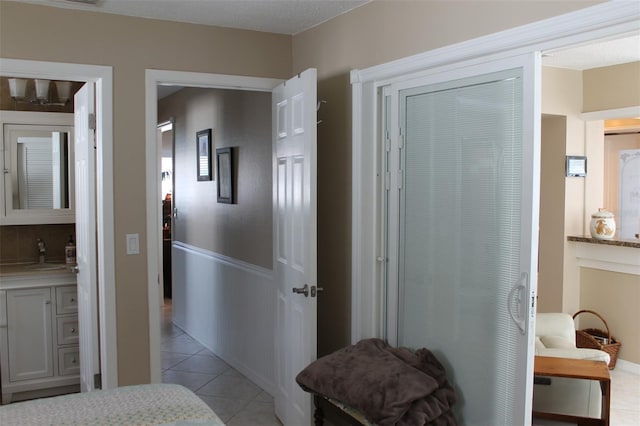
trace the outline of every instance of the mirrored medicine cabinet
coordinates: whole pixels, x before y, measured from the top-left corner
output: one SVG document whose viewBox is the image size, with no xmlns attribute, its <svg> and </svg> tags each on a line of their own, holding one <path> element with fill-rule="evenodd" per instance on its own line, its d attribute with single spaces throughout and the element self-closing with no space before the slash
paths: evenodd
<svg viewBox="0 0 640 426">
<path fill-rule="evenodd" d="M 2 213 L 0 219 L 1 225 L 70 223 L 75 223 L 74 198 L 73 123 L 73 114 L 56 113 L 1 111 L 1 128 L 3 176 L 2 195 Z"/>
</svg>

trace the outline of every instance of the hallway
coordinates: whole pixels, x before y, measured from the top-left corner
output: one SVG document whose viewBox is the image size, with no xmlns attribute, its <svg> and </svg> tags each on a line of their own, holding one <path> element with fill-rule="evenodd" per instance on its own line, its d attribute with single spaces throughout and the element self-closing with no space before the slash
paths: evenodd
<svg viewBox="0 0 640 426">
<path fill-rule="evenodd" d="M 180 384 L 192 390 L 229 426 L 247 426 L 251 425 L 282 426 L 274 414 L 274 399 L 266 392 L 246 378 L 172 323 L 171 318 L 171 299 L 166 299 L 162 311 L 161 325 L 162 379 L 163 383 Z"/>
</svg>

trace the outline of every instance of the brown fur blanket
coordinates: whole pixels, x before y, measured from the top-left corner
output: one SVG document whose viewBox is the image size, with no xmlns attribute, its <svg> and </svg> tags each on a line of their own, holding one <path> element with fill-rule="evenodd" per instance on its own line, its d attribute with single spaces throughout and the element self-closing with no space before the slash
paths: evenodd
<svg viewBox="0 0 640 426">
<path fill-rule="evenodd" d="M 451 408 L 456 400 L 456 393 L 447 380 L 445 369 L 428 349 L 420 349 L 414 352 L 404 348 L 392 348 L 380 339 L 366 339 L 314 361 L 296 376 L 297 383 L 306 391 L 338 400 L 358 410 L 370 421 L 378 426 L 399 425 L 413 426 L 422 425 L 448 426 L 457 424 Z"/>
</svg>

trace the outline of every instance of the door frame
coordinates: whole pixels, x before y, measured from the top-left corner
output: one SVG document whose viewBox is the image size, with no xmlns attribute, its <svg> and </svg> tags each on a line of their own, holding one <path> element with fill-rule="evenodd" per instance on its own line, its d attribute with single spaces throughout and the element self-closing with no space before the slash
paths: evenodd
<svg viewBox="0 0 640 426">
<path fill-rule="evenodd" d="M 160 168 L 158 158 L 158 146 L 156 136 L 158 120 L 157 115 L 157 86 L 162 85 L 254 91 L 270 92 L 285 79 L 279 79 L 218 74 L 149 69 L 145 69 L 146 165 L 147 254 L 149 339 L 150 383 L 160 383 L 162 379 L 160 345 L 161 341 L 160 330 L 159 283 L 159 232 L 160 226 L 159 219 L 161 206 L 157 199 Z"/>
<path fill-rule="evenodd" d="M 95 83 L 96 121 L 96 186 L 97 217 L 92 219 L 96 221 L 98 251 L 97 258 L 97 271 L 99 304 L 98 323 L 100 343 L 100 357 L 101 381 L 103 390 L 118 387 L 117 333 L 116 320 L 115 259 L 113 189 L 113 87 L 112 66 L 103 66 L 0 58 L 0 74 L 30 78 L 59 79 L 82 82 Z"/>
<path fill-rule="evenodd" d="M 634 2 L 610 2 L 470 40 L 361 70 L 355 69 L 351 71 L 352 97 L 352 288 L 351 340 L 353 344 L 367 337 L 382 337 L 384 333 L 384 296 L 382 279 L 384 255 L 381 232 L 383 218 L 380 207 L 382 182 L 377 174 L 380 162 L 379 90 L 384 86 L 452 69 L 463 63 L 476 64 L 538 51 L 547 51 L 640 30 L 640 10 Z M 541 93 L 537 95 L 540 103 Z"/>
</svg>

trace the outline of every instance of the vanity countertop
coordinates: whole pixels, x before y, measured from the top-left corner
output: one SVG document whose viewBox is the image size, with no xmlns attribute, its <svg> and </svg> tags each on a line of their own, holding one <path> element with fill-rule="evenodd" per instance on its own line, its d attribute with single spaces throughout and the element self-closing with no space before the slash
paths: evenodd
<svg viewBox="0 0 640 426">
<path fill-rule="evenodd" d="M 36 263 L 19 263 L 17 264 L 6 264 L 0 265 L 0 290 L 4 290 L 17 288 L 50 286 L 75 284 L 76 280 L 76 276 L 71 269 L 71 265 L 67 265 L 63 263 L 46 263 L 42 264 Z"/>
</svg>

